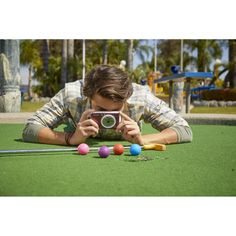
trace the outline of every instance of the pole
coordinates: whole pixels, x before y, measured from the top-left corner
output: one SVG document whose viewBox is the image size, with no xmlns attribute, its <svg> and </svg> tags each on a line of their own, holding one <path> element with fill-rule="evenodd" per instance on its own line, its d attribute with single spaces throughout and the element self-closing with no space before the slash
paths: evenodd
<svg viewBox="0 0 236 236">
<path fill-rule="evenodd" d="M 173 104 L 173 106 L 174 110 L 178 113 L 181 113 L 183 108 L 183 94 L 184 82 L 180 80 L 181 81 L 176 81 L 174 84 Z M 181 39 L 180 42 L 180 72 L 184 71 L 183 70 L 183 44 L 183 39 Z"/>
<path fill-rule="evenodd" d="M 181 72 L 183 72 L 183 41 L 185 40 L 181 39 L 181 55 L 180 62 Z"/>
<path fill-rule="evenodd" d="M 61 80 L 60 84 L 61 88 L 64 88 L 67 81 L 67 66 L 68 62 L 67 58 L 68 60 L 67 53 L 67 40 L 63 39 L 65 40 L 62 40 L 62 55 L 61 70 Z"/>
<path fill-rule="evenodd" d="M 190 86 L 191 78 L 187 78 L 186 81 L 186 113 L 189 113 L 190 111 L 190 107 L 191 95 L 191 91 Z"/>
<path fill-rule="evenodd" d="M 171 81 L 173 80 L 169 81 L 169 106 L 172 110 L 173 108 L 173 81 Z"/>
<path fill-rule="evenodd" d="M 154 71 L 156 74 L 157 68 L 157 41 L 155 38 L 154 43 Z"/>
</svg>

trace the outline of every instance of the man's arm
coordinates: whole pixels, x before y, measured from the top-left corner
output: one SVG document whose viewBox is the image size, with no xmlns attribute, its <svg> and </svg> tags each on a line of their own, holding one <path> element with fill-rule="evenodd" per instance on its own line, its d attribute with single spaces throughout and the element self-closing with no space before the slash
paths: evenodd
<svg viewBox="0 0 236 236">
<path fill-rule="evenodd" d="M 64 88 L 58 93 L 46 104 L 39 110 L 28 120 L 23 132 L 22 136 L 24 141 L 29 142 L 39 142 L 51 144 L 66 144 L 63 140 L 64 133 L 55 131 L 53 131 L 53 128 L 58 126 L 61 123 L 65 116 L 67 111 L 64 104 L 65 94 Z"/>
<path fill-rule="evenodd" d="M 177 143 L 178 141 L 178 136 L 176 132 L 170 128 L 167 128 L 159 133 L 151 134 L 142 135 L 142 139 L 143 143 L 142 145 L 156 143 L 166 144 Z"/>
<path fill-rule="evenodd" d="M 150 123 L 153 127 L 161 132 L 156 134 L 145 135 L 144 137 L 147 142 L 152 142 L 159 141 L 165 144 L 175 143 L 192 142 L 192 132 L 190 127 L 186 120 L 185 120 L 178 114 L 172 109 L 168 107 L 166 103 L 155 96 L 151 92 L 147 92 L 145 102 L 144 121 Z"/>
<path fill-rule="evenodd" d="M 159 133 L 157 133 L 142 135 L 139 128 L 138 124 L 133 120 L 125 114 L 121 112 L 122 119 L 123 119 L 121 123 L 118 125 L 117 130 L 118 132 L 122 132 L 124 138 L 128 141 L 132 143 L 137 143 L 141 145 L 156 143 L 166 144 L 177 143 L 181 142 L 188 141 L 189 137 L 189 134 L 191 137 L 191 129 L 188 127 L 175 127 L 167 128 L 163 130 Z M 181 136 L 180 132 L 182 132 Z"/>
<path fill-rule="evenodd" d="M 76 128 L 75 132 L 71 133 L 67 133 L 55 131 L 50 128 L 35 124 L 27 124 L 23 132 L 23 140 L 25 141 L 32 142 L 36 142 L 49 144 L 68 145 L 77 145 L 85 141 L 88 137 L 97 135 L 99 128 L 96 122 L 91 119 L 88 118 L 90 114 L 90 113 L 94 111 L 90 109 L 90 110 L 85 111 L 82 115 L 80 120 L 77 125 Z"/>
<path fill-rule="evenodd" d="M 137 113 L 142 112 L 142 116 L 137 116 L 136 120 L 133 120 L 125 115 L 122 116 L 124 120 L 118 127 L 118 131 L 122 132 L 124 138 L 128 141 L 141 144 L 161 143 L 166 144 L 175 143 L 192 142 L 192 133 L 191 129 L 186 121 L 178 114 L 173 110 L 168 107 L 166 103 L 152 94 L 149 89 L 137 87 L 134 96 L 128 101 L 132 104 L 133 114 Z M 139 128 L 137 123 L 136 123 L 139 119 L 143 119 L 146 123 L 150 123 L 154 129 L 159 130 L 152 134 L 142 135 Z M 137 106 L 136 110 L 133 108 Z M 132 117 L 135 118 L 135 115 Z"/>
<path fill-rule="evenodd" d="M 177 126 L 175 127 L 167 128 L 160 132 L 161 133 L 153 134 L 147 134 L 142 136 L 143 144 L 159 143 L 163 144 L 180 143 L 187 142 L 191 142 L 192 140 L 192 133 L 191 128 L 182 126 Z"/>
<path fill-rule="evenodd" d="M 65 137 L 66 133 L 62 132 L 55 131 L 51 129 L 50 128 L 35 124 L 27 124 L 24 129 L 23 132 L 22 136 L 24 141 L 27 142 L 43 143 L 50 144 L 55 144 L 64 145 L 66 144 Z"/>
<path fill-rule="evenodd" d="M 66 145 L 65 137 L 66 133 L 62 132 L 55 131 L 49 128 L 45 127 L 41 129 L 40 130 L 38 134 L 38 142 L 40 143 L 51 144 Z"/>
</svg>

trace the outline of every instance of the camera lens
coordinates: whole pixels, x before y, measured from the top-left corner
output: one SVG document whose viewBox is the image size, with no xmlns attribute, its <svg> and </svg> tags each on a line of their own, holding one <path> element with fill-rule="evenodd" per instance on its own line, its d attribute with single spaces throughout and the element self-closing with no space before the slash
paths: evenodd
<svg viewBox="0 0 236 236">
<path fill-rule="evenodd" d="M 109 128 L 113 128 L 115 126 L 116 122 L 116 120 L 114 116 L 112 115 L 104 115 L 101 120 L 101 124 L 103 127 L 108 129 Z"/>
</svg>

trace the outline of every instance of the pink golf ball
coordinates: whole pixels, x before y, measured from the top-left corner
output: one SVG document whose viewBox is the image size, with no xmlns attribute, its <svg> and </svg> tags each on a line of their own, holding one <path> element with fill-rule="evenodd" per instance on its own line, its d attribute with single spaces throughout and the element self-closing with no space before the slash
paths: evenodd
<svg viewBox="0 0 236 236">
<path fill-rule="evenodd" d="M 109 156 L 110 154 L 110 150 L 107 146 L 103 145 L 105 146 L 101 146 L 99 149 L 98 153 L 100 157 L 105 158 Z"/>
<path fill-rule="evenodd" d="M 89 146 L 85 143 L 81 143 L 77 148 L 78 153 L 82 155 L 85 155 L 89 153 Z"/>
</svg>

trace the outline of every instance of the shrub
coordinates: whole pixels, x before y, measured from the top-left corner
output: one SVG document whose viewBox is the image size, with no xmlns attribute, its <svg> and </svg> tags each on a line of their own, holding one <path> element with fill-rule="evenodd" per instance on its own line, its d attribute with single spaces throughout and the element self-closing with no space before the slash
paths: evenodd
<svg viewBox="0 0 236 236">
<path fill-rule="evenodd" d="M 215 90 L 202 91 L 202 99 L 205 100 L 209 100 L 226 101 L 236 101 L 236 89 L 213 89 Z"/>
</svg>

